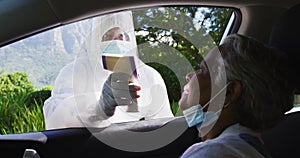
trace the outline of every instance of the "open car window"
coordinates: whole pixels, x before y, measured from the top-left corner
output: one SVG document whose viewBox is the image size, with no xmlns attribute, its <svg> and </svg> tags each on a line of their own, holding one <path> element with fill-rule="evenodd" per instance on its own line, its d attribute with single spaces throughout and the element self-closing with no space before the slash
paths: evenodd
<svg viewBox="0 0 300 158">
<path fill-rule="evenodd" d="M 91 69 L 97 71 L 99 67 L 108 70 L 103 73 L 109 73 L 109 64 L 111 59 L 106 56 L 100 55 L 101 48 L 103 48 L 99 42 L 104 39 L 110 39 L 114 37 L 109 34 L 97 34 L 99 27 L 106 24 L 101 23 L 101 18 L 113 15 L 113 13 L 87 19 L 56 28 L 21 40 L 6 46 L 0 47 L 0 74 L 1 134 L 18 133 L 46 130 L 45 117 L 46 113 L 43 109 L 44 102 L 50 97 L 56 87 L 55 82 L 60 74 L 60 71 L 67 65 L 71 63 L 76 63 L 81 64 L 81 59 L 87 60 L 91 63 L 96 62 Z M 168 106 L 165 110 L 171 110 L 167 117 L 174 116 L 181 116 L 182 113 L 178 106 L 178 104 L 185 81 L 186 74 L 199 68 L 199 64 L 203 57 L 208 51 L 221 42 L 222 37 L 234 32 L 233 26 L 237 27 L 239 15 L 233 8 L 227 8 L 192 6 L 176 6 L 172 7 L 145 8 L 132 10 L 132 22 L 134 36 L 128 35 L 129 41 L 136 43 L 137 57 L 134 64 L 136 67 L 131 69 L 133 73 L 137 70 L 135 80 L 150 79 L 146 83 L 155 82 L 151 85 L 158 85 L 159 81 L 156 82 L 156 78 L 149 74 L 149 71 L 155 70 L 161 77 L 167 89 L 158 86 L 158 91 L 166 91 Z M 160 106 L 154 108 L 150 103 L 160 104 L 163 100 L 156 100 L 160 95 L 152 96 L 142 101 L 138 100 L 137 102 L 140 114 L 130 113 L 130 118 L 122 120 L 122 117 L 116 117 L 109 122 L 121 122 L 134 121 L 159 118 L 165 116 L 159 114 L 160 110 L 164 110 L 164 107 Z M 77 78 L 86 77 L 90 74 L 73 65 L 75 71 L 80 73 L 76 75 L 72 74 L 72 78 L 63 77 L 69 85 L 65 83 L 58 88 L 57 92 L 65 91 L 74 94 L 82 93 L 78 90 L 91 82 L 82 82 Z M 95 100 L 99 99 L 101 93 L 96 84 L 92 84 L 92 90 L 95 90 Z M 150 91 L 156 88 L 151 87 L 148 89 L 141 86 L 142 92 L 148 90 L 151 95 Z M 124 112 L 129 109 L 125 106 L 118 109 Z M 106 66 L 97 64 L 97 60 L 103 60 L 99 63 L 106 64 Z M 126 39 L 127 35 L 121 32 L 122 38 Z M 98 83 L 97 78 L 92 77 L 93 81 Z M 140 67 L 146 66 L 150 67 L 144 70 Z M 110 28 L 106 28 L 101 31 L 106 32 Z M 66 112 L 75 113 L 74 109 Z M 148 110 L 142 111 L 143 106 Z M 143 63 L 138 65 L 137 61 Z M 78 112 L 82 111 L 77 107 Z M 124 64 L 120 66 L 124 69 Z M 143 74 L 142 70 L 147 72 Z M 69 91 L 70 87 L 74 89 Z M 58 101 L 54 103 L 59 105 Z M 60 128 L 65 126 L 57 126 Z"/>
</svg>

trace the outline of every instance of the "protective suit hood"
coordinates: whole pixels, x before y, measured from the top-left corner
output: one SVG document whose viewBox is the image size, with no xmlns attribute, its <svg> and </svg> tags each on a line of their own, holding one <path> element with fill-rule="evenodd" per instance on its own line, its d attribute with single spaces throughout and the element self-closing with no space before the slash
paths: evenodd
<svg viewBox="0 0 300 158">
<path fill-rule="evenodd" d="M 114 28 L 118 28 L 126 33 L 128 36 L 130 44 L 135 49 L 133 50 L 135 55 L 137 56 L 137 46 L 135 34 L 134 30 L 133 19 L 131 11 L 123 11 L 125 12 L 120 12 L 103 16 L 100 16 L 96 18 L 94 18 L 93 17 L 91 30 L 87 39 L 86 45 L 87 49 L 83 50 L 80 52 L 78 57 L 88 56 L 91 60 L 93 60 L 97 59 L 101 60 L 101 58 L 99 58 L 100 54 L 100 44 L 106 41 L 102 41 L 103 36 L 111 29 Z"/>
</svg>

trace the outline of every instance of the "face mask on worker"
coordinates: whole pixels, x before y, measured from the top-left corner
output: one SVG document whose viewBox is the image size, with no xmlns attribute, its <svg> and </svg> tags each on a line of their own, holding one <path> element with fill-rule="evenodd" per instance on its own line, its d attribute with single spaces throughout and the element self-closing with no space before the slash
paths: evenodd
<svg viewBox="0 0 300 158">
<path fill-rule="evenodd" d="M 221 108 L 217 111 L 208 111 L 204 112 L 203 109 L 207 106 L 208 106 L 210 102 L 214 99 L 225 89 L 226 89 L 229 84 L 229 82 L 225 87 L 220 90 L 212 99 L 203 106 L 200 105 L 202 104 L 198 104 L 184 110 L 183 109 L 183 114 L 186 120 L 189 127 L 191 127 L 196 126 L 197 128 L 204 127 L 210 125 L 216 121 L 219 117 L 219 113 L 221 112 L 222 108 Z"/>
<path fill-rule="evenodd" d="M 113 40 L 109 41 L 105 41 L 100 43 L 100 53 L 101 55 L 124 56 L 134 56 L 136 54 L 133 46 L 130 42 L 126 41 L 116 40 Z"/>
</svg>

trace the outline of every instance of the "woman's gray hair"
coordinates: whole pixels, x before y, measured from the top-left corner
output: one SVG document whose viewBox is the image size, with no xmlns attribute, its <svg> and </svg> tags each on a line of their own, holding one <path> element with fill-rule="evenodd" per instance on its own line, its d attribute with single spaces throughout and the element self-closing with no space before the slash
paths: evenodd
<svg viewBox="0 0 300 158">
<path fill-rule="evenodd" d="M 229 81 L 240 81 L 242 88 L 241 94 L 236 105 L 238 110 L 237 113 L 239 123 L 254 130 L 260 131 L 272 127 L 281 119 L 285 112 L 292 108 L 294 99 L 294 87 L 290 81 L 289 83 L 290 72 L 289 63 L 287 60 L 286 54 L 279 51 L 274 48 L 270 48 L 258 41 L 248 37 L 236 34 L 228 36 L 225 40 L 224 43 L 219 46 L 219 49 L 223 58 L 227 79 Z"/>
</svg>

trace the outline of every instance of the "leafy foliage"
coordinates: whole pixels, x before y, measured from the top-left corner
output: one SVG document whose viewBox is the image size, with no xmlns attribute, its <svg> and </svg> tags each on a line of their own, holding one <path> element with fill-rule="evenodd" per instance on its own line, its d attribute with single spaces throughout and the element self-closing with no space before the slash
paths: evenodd
<svg viewBox="0 0 300 158">
<path fill-rule="evenodd" d="M 169 98 L 173 98 L 170 100 L 179 100 L 181 96 L 181 93 L 177 93 L 181 91 L 180 86 L 177 86 L 180 84 L 177 78 L 178 77 L 174 77 L 174 72 L 166 66 L 159 63 L 148 63 L 148 65 L 152 67 L 158 71 L 162 76 L 165 82 L 166 86 L 166 87 L 170 87 L 174 88 L 172 90 L 169 88 L 167 91 Z"/>
<path fill-rule="evenodd" d="M 20 104 L 14 103 L 16 104 L 1 104 L 0 109 L 0 123 L 1 129 L 0 134 L 8 134 L 21 133 L 37 131 L 45 130 L 45 126 L 43 114 L 41 106 L 37 104 L 29 108 L 24 104 Z"/>
<path fill-rule="evenodd" d="M 206 53 L 219 43 L 228 21 L 232 13 L 232 9 L 224 8 L 210 7 L 210 8 L 190 6 L 190 7 L 153 8 L 137 10 L 133 12 L 137 37 L 136 35 L 138 45 L 143 45 L 147 43 L 149 44 L 145 47 L 139 47 L 139 56 L 144 62 L 159 71 L 164 79 L 167 86 L 170 102 L 178 101 L 180 97 L 180 92 L 182 88 L 182 84 L 185 79 L 185 75 L 188 71 L 187 66 L 177 61 L 186 59 L 192 67 L 195 70 L 199 68 L 199 64 Z M 167 45 L 170 49 L 164 49 Z M 174 74 L 174 68 L 178 70 Z M 174 55 L 179 58 L 174 59 Z"/>
<path fill-rule="evenodd" d="M 176 116 L 183 116 L 182 110 L 179 108 L 178 102 L 173 101 L 172 103 L 171 101 L 171 110 L 175 117 Z"/>
<path fill-rule="evenodd" d="M 48 86 L 46 86 L 41 89 L 39 89 L 28 94 L 25 100 L 26 105 L 31 106 L 39 105 L 43 105 L 43 104 L 46 100 L 47 99 L 51 96 L 51 93 L 52 87 Z"/>
<path fill-rule="evenodd" d="M 0 102 L 2 103 L 9 104 L 13 104 L 16 102 L 24 102 L 27 94 L 32 92 L 34 91 L 34 87 L 28 79 L 28 77 L 26 73 L 18 72 L 14 73 L 9 73 L 1 76 L 0 81 Z"/>
<path fill-rule="evenodd" d="M 210 36 L 213 38 L 217 45 L 220 41 L 223 33 L 225 30 L 232 13 L 233 13 L 233 9 L 229 8 L 210 7 L 201 11 L 204 17 L 201 23 L 202 23 L 205 30 L 209 31 Z M 208 25 L 205 25 L 206 24 Z"/>
<path fill-rule="evenodd" d="M 45 128 L 42 109 L 42 100 L 46 100 L 45 99 L 50 96 L 45 92 L 51 91 L 50 87 L 45 87 L 40 90 L 36 90 L 32 84 L 28 79 L 28 74 L 21 72 L 2 74 L 0 77 L 0 118 L 1 134 L 18 133 L 22 133 L 26 132 L 44 130 Z"/>
</svg>

